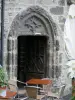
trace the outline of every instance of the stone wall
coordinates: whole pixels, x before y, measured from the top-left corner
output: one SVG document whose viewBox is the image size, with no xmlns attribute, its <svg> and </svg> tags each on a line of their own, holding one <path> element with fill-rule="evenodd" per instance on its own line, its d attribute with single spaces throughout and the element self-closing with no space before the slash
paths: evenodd
<svg viewBox="0 0 75 100">
<path fill-rule="evenodd" d="M 6 65 L 6 58 L 5 54 L 6 56 L 7 43 L 6 39 L 8 36 L 8 35 L 10 28 L 12 22 L 15 16 L 19 13 L 24 10 L 28 7 L 34 5 L 38 5 L 45 9 L 50 15 L 50 17 L 51 15 L 53 19 L 57 24 L 61 30 L 60 36 L 61 35 L 63 38 L 64 24 L 67 11 L 66 1 L 64 0 L 53 0 L 55 1 L 49 0 L 5 0 L 5 11 L 4 26 L 4 60 L 5 58 L 4 63 L 5 67 Z M 61 52 L 63 52 L 62 47 L 63 49 L 63 45 L 61 45 Z M 63 44 L 63 40 L 61 39 L 62 44 Z M 60 56 L 62 56 L 61 54 Z"/>
<path fill-rule="evenodd" d="M 61 42 L 59 54 L 61 55 L 59 55 L 60 59 L 60 62 L 62 61 L 64 63 L 60 63 L 60 65 L 60 66 L 62 69 L 61 73 L 61 77 L 62 81 L 63 81 L 67 84 L 68 83 L 69 85 L 71 81 L 67 79 L 67 74 L 66 76 L 67 68 L 65 71 L 65 66 L 64 66 L 66 58 L 65 60 L 65 58 L 63 50 L 64 52 L 64 40 L 63 42 L 64 29 L 65 17 L 66 19 L 68 9 L 66 1 L 68 0 L 5 0 L 5 9 L 4 24 L 4 52 L 3 50 L 4 54 L 3 56 L 4 60 L 3 64 L 6 69 L 7 67 L 7 55 L 6 57 L 7 53 L 7 40 L 8 34 L 10 30 L 11 24 L 14 18 L 17 14 L 31 6 L 36 5 L 37 5 L 45 9 L 50 15 L 53 19 L 54 21 L 58 26 L 60 30 L 60 34 L 59 34 L 61 38 L 60 41 L 61 39 L 60 43 Z M 65 89 L 68 91 L 64 93 L 69 93 L 69 89 Z"/>
</svg>

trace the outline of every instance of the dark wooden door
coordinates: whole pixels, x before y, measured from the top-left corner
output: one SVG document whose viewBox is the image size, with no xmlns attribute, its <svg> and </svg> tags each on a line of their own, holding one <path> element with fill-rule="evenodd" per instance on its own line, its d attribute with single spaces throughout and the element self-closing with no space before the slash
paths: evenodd
<svg viewBox="0 0 75 100">
<path fill-rule="evenodd" d="M 18 39 L 18 79 L 25 82 L 26 81 L 32 78 L 41 78 L 46 77 L 47 67 L 47 37 L 43 36 L 19 36 Z"/>
</svg>

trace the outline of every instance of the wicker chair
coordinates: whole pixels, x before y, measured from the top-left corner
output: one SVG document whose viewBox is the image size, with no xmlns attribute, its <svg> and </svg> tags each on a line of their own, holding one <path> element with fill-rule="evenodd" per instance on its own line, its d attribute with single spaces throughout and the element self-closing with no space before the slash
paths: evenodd
<svg viewBox="0 0 75 100">
<path fill-rule="evenodd" d="M 41 90 L 40 88 L 40 93 L 43 94 L 48 95 L 48 92 L 52 86 L 52 84 L 47 84 L 49 85 L 43 85 Z M 44 79 L 47 80 L 53 80 L 49 78 L 42 78 L 43 81 Z"/>
<path fill-rule="evenodd" d="M 54 100 L 55 97 L 57 100 L 58 100 L 63 97 L 65 86 L 66 85 L 62 85 L 59 87 L 54 87 L 49 91 L 48 92 L 48 97 L 50 97 L 50 99 Z"/>
</svg>

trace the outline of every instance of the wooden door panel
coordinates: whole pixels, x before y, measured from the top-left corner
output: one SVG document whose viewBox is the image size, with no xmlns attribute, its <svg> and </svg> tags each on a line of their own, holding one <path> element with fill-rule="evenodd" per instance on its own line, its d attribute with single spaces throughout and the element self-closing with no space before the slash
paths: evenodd
<svg viewBox="0 0 75 100">
<path fill-rule="evenodd" d="M 25 73 L 26 77 L 26 79 L 27 81 L 29 77 L 33 77 L 34 75 L 34 78 L 36 73 L 37 78 L 39 78 L 43 77 L 41 78 L 45 77 L 45 73 L 46 73 L 45 69 L 47 64 L 47 59 L 46 55 L 47 51 L 46 53 L 47 49 L 46 51 L 47 47 L 47 38 L 43 36 L 20 36 L 18 39 L 18 79 L 20 80 L 19 74 L 22 69 L 23 73 Z"/>
</svg>

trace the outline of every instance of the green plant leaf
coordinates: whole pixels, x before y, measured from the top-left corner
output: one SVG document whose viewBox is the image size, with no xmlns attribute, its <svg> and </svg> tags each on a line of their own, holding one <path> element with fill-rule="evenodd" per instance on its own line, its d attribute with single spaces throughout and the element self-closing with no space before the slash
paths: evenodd
<svg viewBox="0 0 75 100">
<path fill-rule="evenodd" d="M 3 87 L 7 85 L 6 83 L 8 82 L 8 78 L 6 73 L 3 68 L 0 68 L 0 86 Z"/>
<path fill-rule="evenodd" d="M 71 100 L 75 100 L 75 96 L 72 96 Z"/>
</svg>

